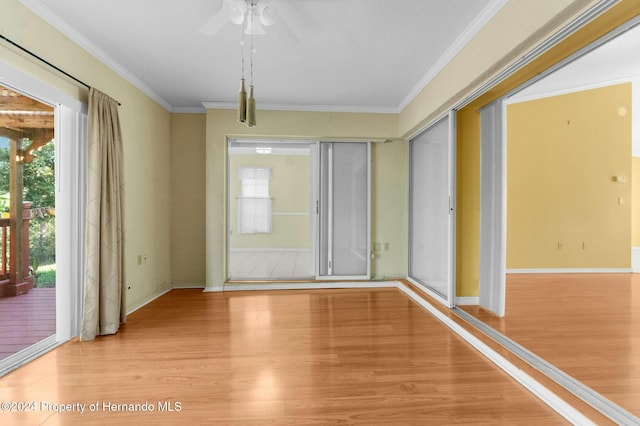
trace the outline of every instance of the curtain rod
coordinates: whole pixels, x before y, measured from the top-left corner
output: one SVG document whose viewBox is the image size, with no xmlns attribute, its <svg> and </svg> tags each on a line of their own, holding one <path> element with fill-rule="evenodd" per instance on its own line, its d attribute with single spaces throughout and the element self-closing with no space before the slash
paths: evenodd
<svg viewBox="0 0 640 426">
<path fill-rule="evenodd" d="M 36 54 L 27 49 L 13 41 L 1 34 L 0 33 L 0 38 L 24 52 L 28 54 L 52 68 L 78 83 L 87 88 L 87 89 L 91 89 L 91 86 L 75 77 Z M 117 102 L 119 106 L 121 106 L 121 102 Z"/>
</svg>

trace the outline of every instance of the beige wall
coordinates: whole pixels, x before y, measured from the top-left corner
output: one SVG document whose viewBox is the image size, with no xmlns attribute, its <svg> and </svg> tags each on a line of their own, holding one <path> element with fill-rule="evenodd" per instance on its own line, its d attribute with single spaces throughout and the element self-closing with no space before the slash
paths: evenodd
<svg viewBox="0 0 640 426">
<path fill-rule="evenodd" d="M 225 251 L 226 213 L 225 209 L 226 191 L 226 136 L 241 137 L 251 136 L 318 140 L 378 139 L 393 138 L 397 133 L 397 114 L 375 114 L 269 111 L 258 111 L 258 125 L 252 129 L 237 123 L 234 110 L 208 110 L 206 130 L 207 147 L 206 158 L 207 170 L 206 185 L 207 211 L 206 216 L 207 250 L 207 287 L 211 289 L 221 289 L 225 276 Z M 400 195 L 391 198 L 405 202 L 400 208 L 389 203 L 381 203 L 372 226 L 372 240 L 376 241 L 381 236 L 391 240 L 390 249 L 385 255 L 380 267 L 374 267 L 374 278 L 379 275 L 392 276 L 405 276 L 406 218 L 402 213 L 407 202 Z M 378 159 L 373 164 L 373 171 L 386 169 L 389 174 L 386 182 L 373 189 L 373 200 L 388 196 L 380 191 L 391 190 L 406 194 L 406 173 L 403 167 L 405 163 L 396 163 L 406 155 L 406 144 L 401 141 L 386 144 L 379 142 L 373 143 L 373 156 Z"/>
<path fill-rule="evenodd" d="M 171 286 L 170 241 L 170 114 L 160 106 L 23 6 L 18 0 L 2 0 L 2 10 L 0 14 L 0 28 L 2 34 L 80 79 L 115 98 L 123 104 L 119 109 L 124 141 L 125 197 L 126 255 L 127 309 L 131 309 L 145 303 Z M 0 61 L 39 80 L 76 99 L 86 102 L 88 90 L 78 86 L 56 72 L 16 51 L 4 42 L 0 42 Z M 137 254 L 146 255 L 147 263 L 137 264 Z"/>
<path fill-rule="evenodd" d="M 177 114 L 171 115 L 171 192 L 172 196 L 171 211 L 171 281 L 174 287 L 204 286 L 205 282 L 205 156 L 206 114 Z"/>
<path fill-rule="evenodd" d="M 507 109 L 507 269 L 592 268 L 630 268 L 631 240 L 631 83 L 577 92 L 509 105 Z M 625 182 L 616 182 L 614 177 L 624 178 Z"/>
</svg>

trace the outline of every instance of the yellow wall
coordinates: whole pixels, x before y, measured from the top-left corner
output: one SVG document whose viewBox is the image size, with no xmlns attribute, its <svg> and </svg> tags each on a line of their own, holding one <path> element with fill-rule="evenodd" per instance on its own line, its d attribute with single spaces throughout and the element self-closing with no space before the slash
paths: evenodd
<svg viewBox="0 0 640 426">
<path fill-rule="evenodd" d="M 478 137 L 480 129 L 480 113 L 476 110 L 469 109 L 458 112 L 457 117 L 457 159 L 456 182 L 456 282 L 456 296 L 474 296 L 478 294 L 479 267 L 480 206 L 480 141 Z"/>
<path fill-rule="evenodd" d="M 225 278 L 226 169 L 226 137 L 267 137 L 315 140 L 369 138 L 394 138 L 398 128 L 398 116 L 393 114 L 337 113 L 313 112 L 258 111 L 258 125 L 251 129 L 237 122 L 233 110 L 211 110 L 207 111 L 206 137 L 207 141 L 206 161 L 207 167 L 206 187 L 207 205 L 206 217 L 207 277 L 207 288 L 220 290 Z M 385 179 L 378 179 L 372 190 L 372 200 L 378 200 L 376 215 L 372 225 L 372 241 L 385 237 L 390 243 L 390 250 L 382 253 L 372 265 L 372 276 L 406 277 L 406 214 L 406 195 L 407 185 L 405 168 L 406 144 L 403 140 L 386 143 L 378 142 L 372 144 L 372 156 L 375 160 L 372 166 L 372 174 L 376 175 L 378 170 L 386 170 Z M 390 199 L 403 202 L 401 208 L 390 203 L 380 203 L 380 199 L 388 195 L 382 191 L 395 193 Z"/>
<path fill-rule="evenodd" d="M 171 281 L 174 287 L 187 286 L 204 286 L 205 280 L 205 151 L 206 114 L 171 114 L 171 200 Z"/>
<path fill-rule="evenodd" d="M 629 268 L 631 240 L 631 83 L 556 96 L 509 105 L 507 109 L 507 269 L 550 268 Z M 625 177 L 626 183 L 615 182 L 613 176 Z"/>
<path fill-rule="evenodd" d="M 457 260 L 456 271 L 458 296 L 478 296 L 479 247 L 479 156 L 480 136 L 479 109 L 497 99 L 521 84 L 640 13 L 635 0 L 622 0 L 620 3 L 517 72 L 490 89 L 458 112 L 458 158 L 465 159 L 458 161 L 457 204 Z M 445 102 L 443 107 L 448 107 L 468 94 L 499 69 L 500 64 L 506 64 L 522 55 L 527 49 L 548 36 L 548 32 L 560 27 L 578 14 L 581 8 L 586 8 L 595 2 L 573 2 L 560 12 L 552 20 L 554 25 L 538 20 L 541 11 L 533 12 L 539 7 L 546 8 L 545 3 L 519 2 L 510 1 L 498 15 L 506 14 L 506 20 L 498 16 L 479 32 L 474 45 L 477 52 L 491 54 L 493 47 L 488 40 L 502 34 L 503 38 L 514 42 L 514 48 L 501 60 L 485 72 L 477 70 L 473 53 L 463 49 L 456 60 L 447 66 L 443 71 L 455 66 L 458 70 L 466 68 L 478 78 L 469 86 L 464 89 L 452 79 L 449 89 L 450 102 Z M 413 126 L 420 125 L 419 115 L 403 111 L 401 119 L 401 131 L 406 128 L 413 132 Z M 530 33 L 530 27 L 521 27 L 522 31 L 508 24 L 509 19 L 515 25 L 525 22 L 534 23 L 526 17 L 530 12 L 540 29 Z M 421 94 L 415 101 L 427 102 Z M 423 112 L 429 117 L 430 108 Z M 498 25 L 498 18 L 505 26 Z M 427 94 L 431 83 L 423 93 Z M 462 229 L 467 231 L 460 235 Z"/>
<path fill-rule="evenodd" d="M 127 310 L 136 307 L 170 288 L 171 271 L 170 252 L 170 113 L 30 11 L 17 0 L 2 0 L 0 27 L 2 34 L 80 79 L 108 94 L 122 103 L 119 111 L 124 141 L 125 216 L 126 234 L 125 239 L 127 294 Z M 87 102 L 87 90 L 45 66 L 19 52 L 4 42 L 0 42 L 0 61 L 76 99 Z M 137 264 L 137 254 L 147 255 L 147 263 Z"/>
<path fill-rule="evenodd" d="M 310 241 L 309 193 L 311 184 L 310 180 L 309 155 L 251 155 L 237 154 L 230 156 L 229 167 L 230 213 L 229 228 L 231 232 L 229 244 L 231 249 L 246 248 L 278 248 L 309 249 Z M 270 196 L 272 200 L 272 232 L 256 234 L 237 234 L 237 199 L 241 194 L 241 182 L 237 175 L 239 167 L 271 167 L 272 173 L 269 185 Z M 306 215 L 279 215 L 279 213 L 306 213 Z"/>
</svg>

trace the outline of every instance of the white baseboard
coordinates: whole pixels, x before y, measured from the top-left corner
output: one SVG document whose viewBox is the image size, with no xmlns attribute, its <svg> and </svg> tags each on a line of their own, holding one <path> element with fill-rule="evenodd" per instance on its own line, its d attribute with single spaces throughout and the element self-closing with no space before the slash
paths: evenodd
<svg viewBox="0 0 640 426">
<path fill-rule="evenodd" d="M 479 297 L 477 296 L 472 296 L 470 297 L 457 297 L 455 301 L 455 302 L 457 306 L 474 305 L 479 305 Z"/>
<path fill-rule="evenodd" d="M 395 281 L 359 282 L 347 282 L 349 281 L 339 282 L 330 281 L 328 282 L 306 282 L 284 283 L 252 283 L 248 284 L 240 283 L 228 283 L 224 285 L 224 291 L 237 291 L 260 290 L 298 290 L 321 289 L 339 289 L 362 288 L 397 288 L 399 283 Z"/>
<path fill-rule="evenodd" d="M 456 322 L 440 311 L 411 289 L 398 282 L 398 289 L 422 307 L 445 326 L 472 346 L 502 370 L 509 375 L 572 424 L 590 425 L 594 424 L 585 416 L 555 394 L 534 378 L 526 373 L 472 334 Z"/>
<path fill-rule="evenodd" d="M 633 272 L 631 268 L 536 268 L 532 269 L 507 269 L 506 274 L 569 274 L 592 273 L 629 273 Z"/>
<path fill-rule="evenodd" d="M 148 304 L 162 296 L 172 290 L 172 288 L 169 288 L 164 291 L 148 300 L 134 307 L 127 311 L 127 315 L 129 315 Z"/>
<path fill-rule="evenodd" d="M 635 273 L 640 273 L 640 247 L 632 247 L 632 271 Z"/>
<path fill-rule="evenodd" d="M 207 285 L 203 283 L 173 283 L 172 286 L 173 289 L 204 289 Z"/>
<path fill-rule="evenodd" d="M 229 250 L 231 252 L 309 252 L 309 249 L 303 248 L 234 248 Z"/>
</svg>

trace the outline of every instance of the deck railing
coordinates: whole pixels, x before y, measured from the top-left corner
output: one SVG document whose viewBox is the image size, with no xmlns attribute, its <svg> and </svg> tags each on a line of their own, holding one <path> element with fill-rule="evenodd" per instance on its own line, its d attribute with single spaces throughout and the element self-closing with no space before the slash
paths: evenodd
<svg viewBox="0 0 640 426">
<path fill-rule="evenodd" d="M 29 225 L 31 220 L 31 202 L 24 202 L 23 207 L 21 222 L 22 229 L 22 249 L 21 253 L 17 253 L 11 242 L 11 220 L 8 218 L 0 218 L 1 237 L 0 280 L 0 297 L 5 296 L 13 296 L 27 292 L 32 286 L 35 278 L 30 275 Z M 22 274 L 11 274 L 12 270 L 16 272 L 17 256 L 22 256 Z"/>
<path fill-rule="evenodd" d="M 5 280 L 9 278 L 9 238 L 10 218 L 0 218 L 1 236 L 1 243 L 0 276 L 0 280 Z"/>
</svg>

